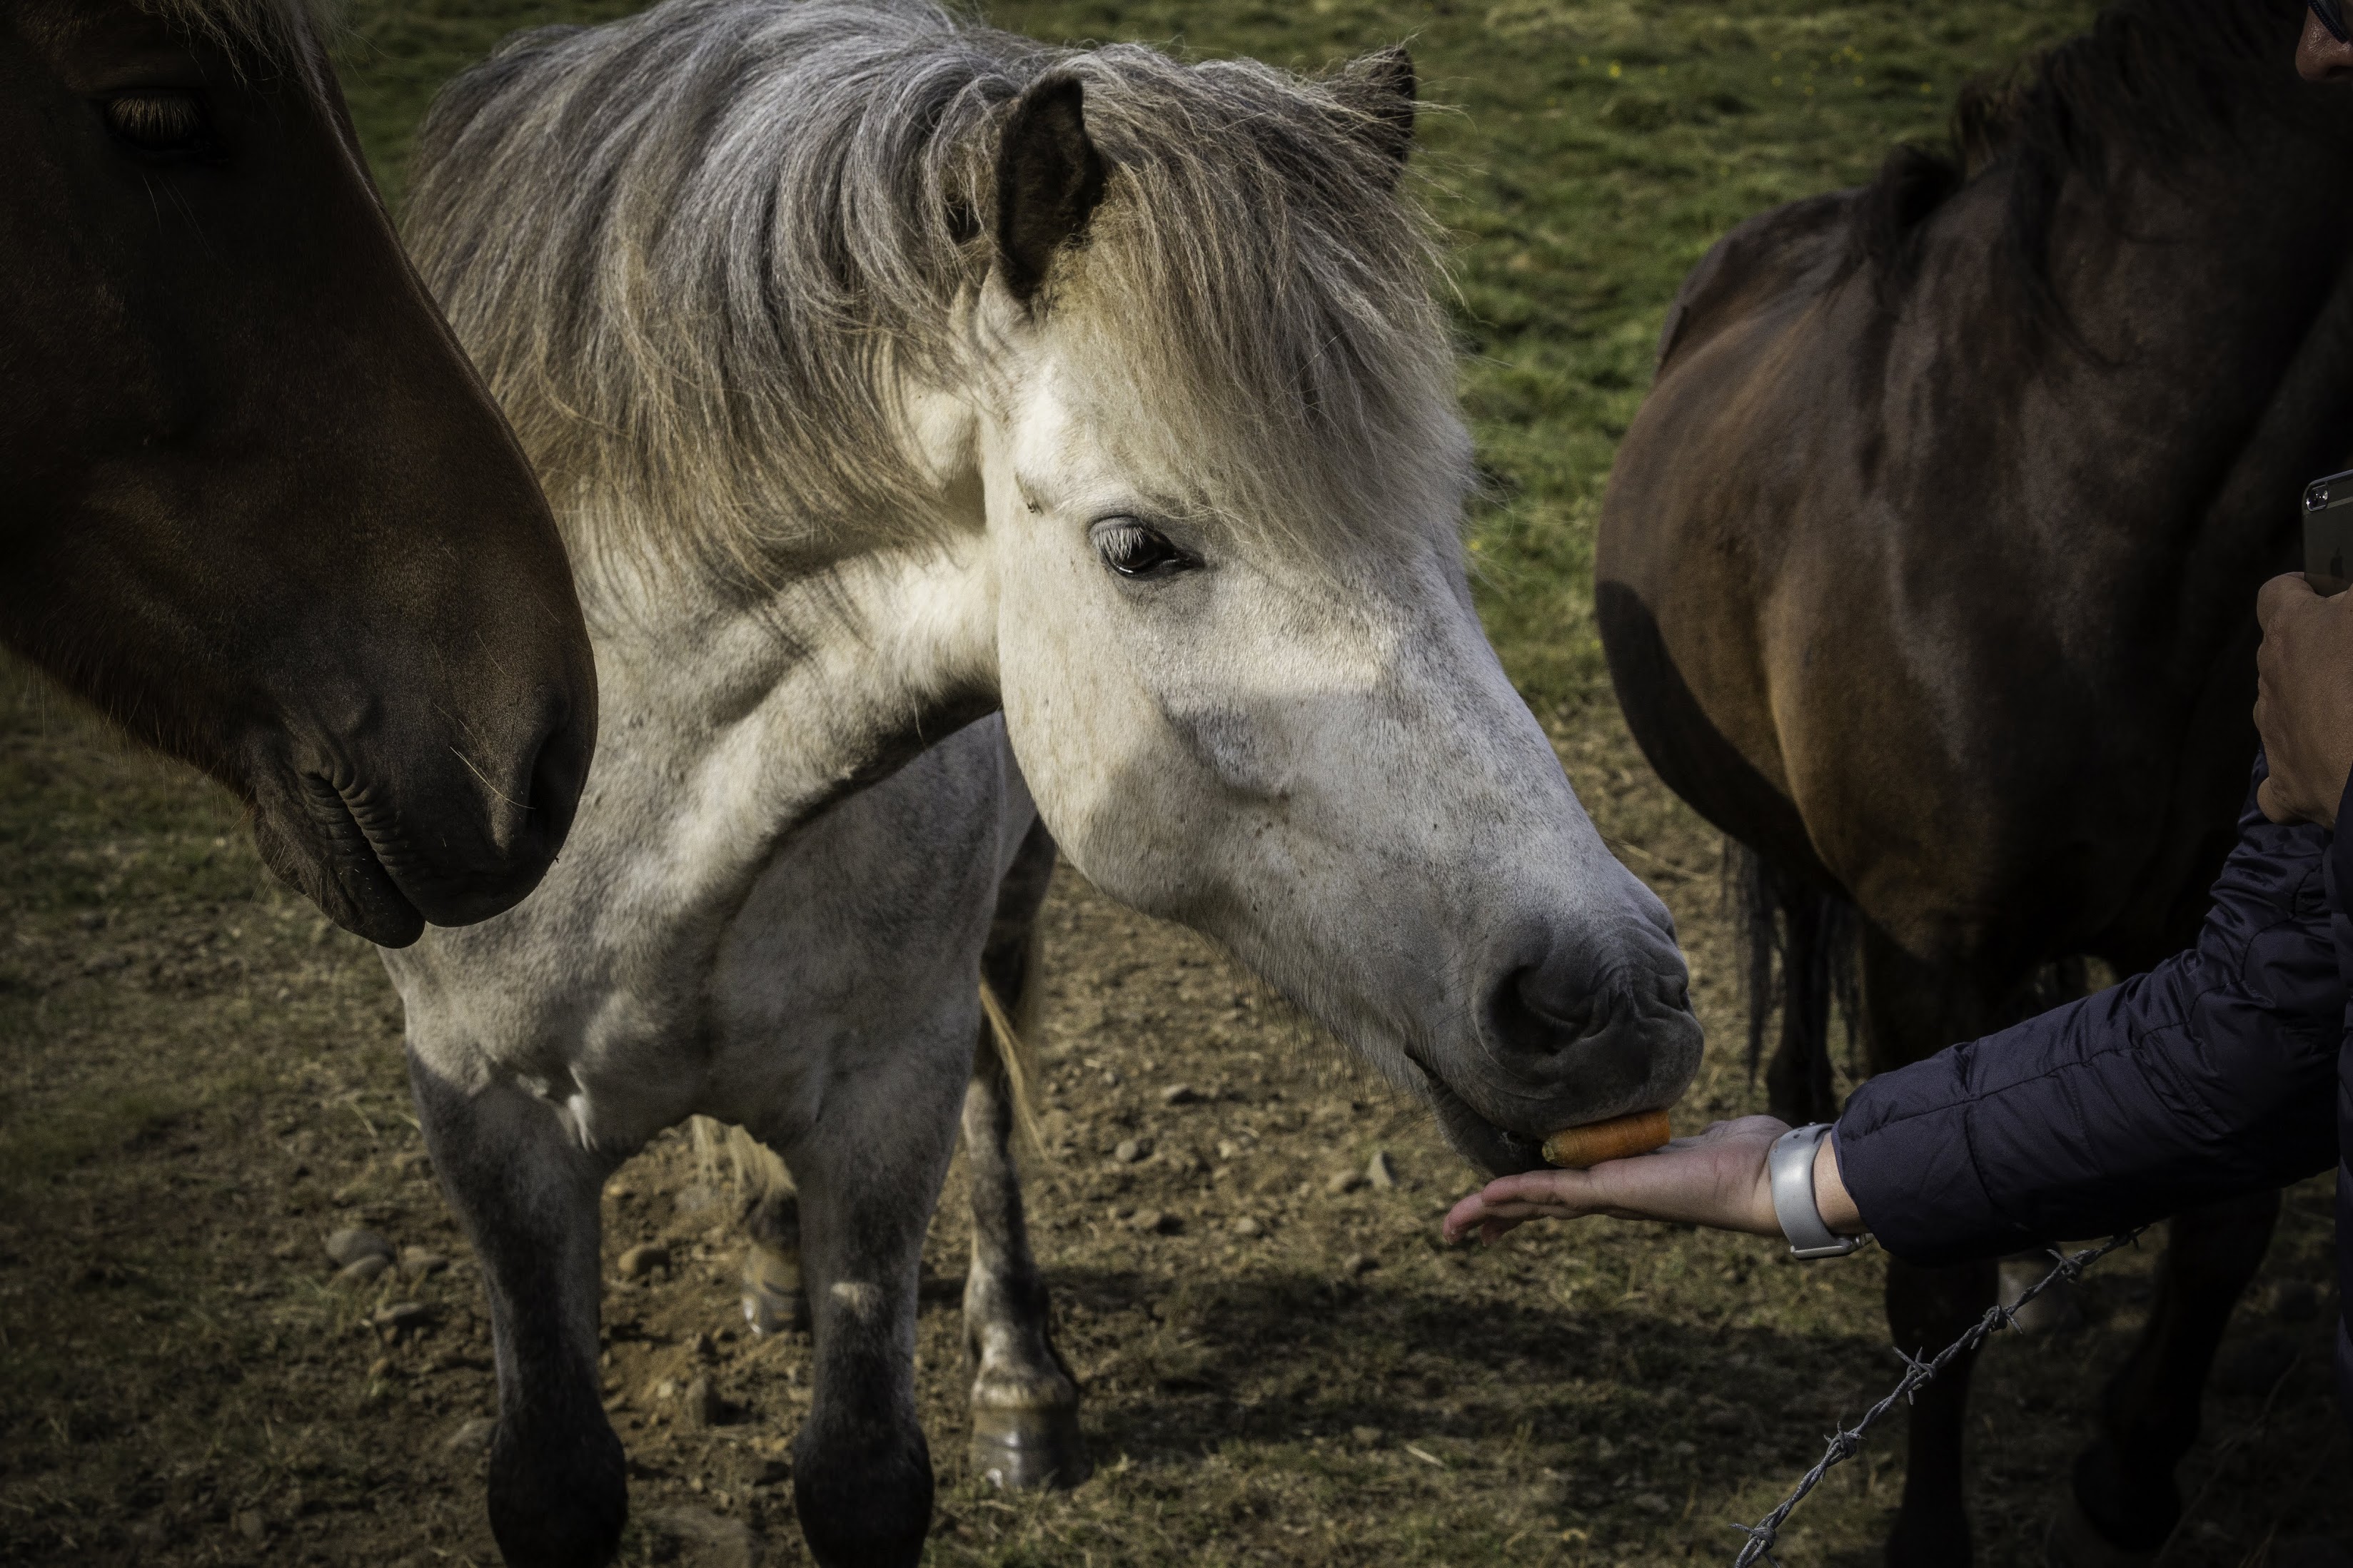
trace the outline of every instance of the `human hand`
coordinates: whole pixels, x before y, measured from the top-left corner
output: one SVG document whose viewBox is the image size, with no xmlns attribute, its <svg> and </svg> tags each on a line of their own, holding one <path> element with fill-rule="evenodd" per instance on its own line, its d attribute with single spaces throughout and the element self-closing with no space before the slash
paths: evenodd
<svg viewBox="0 0 2353 1568">
<path fill-rule="evenodd" d="M 1676 1140 L 1649 1153 L 1607 1162 L 1585 1170 L 1541 1170 L 1499 1178 L 1456 1205 L 1444 1220 L 1444 1237 L 1454 1243 L 1475 1227 L 1482 1240 L 1491 1243 L 1524 1220 L 1540 1217 L 1570 1218 L 1595 1215 L 1702 1224 L 1715 1228 L 1779 1236 L 1767 1173 L 1767 1157 L 1772 1143 L 1789 1129 L 1775 1118 L 1760 1116 L 1714 1124 L 1699 1136 Z"/>
<path fill-rule="evenodd" d="M 2353 769 L 2353 593 L 2325 598 L 2316 594 L 2299 573 L 2270 579 L 2259 593 L 2257 610 L 2263 637 L 2258 653 L 2258 695 L 2253 715 L 2268 760 L 2269 773 L 2256 799 L 2265 816 L 2274 823 L 2311 822 L 2333 828 L 2337 809 Z"/>
</svg>

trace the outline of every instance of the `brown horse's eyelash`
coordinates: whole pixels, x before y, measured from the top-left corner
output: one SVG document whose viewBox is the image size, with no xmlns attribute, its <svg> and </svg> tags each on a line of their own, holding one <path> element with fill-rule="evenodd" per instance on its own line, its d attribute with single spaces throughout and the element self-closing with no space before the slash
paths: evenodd
<svg viewBox="0 0 2353 1568">
<path fill-rule="evenodd" d="M 148 151 L 197 151 L 211 145 L 209 122 L 200 101 L 192 94 L 173 90 L 121 95 L 107 101 L 104 111 L 109 126 L 123 140 Z"/>
</svg>

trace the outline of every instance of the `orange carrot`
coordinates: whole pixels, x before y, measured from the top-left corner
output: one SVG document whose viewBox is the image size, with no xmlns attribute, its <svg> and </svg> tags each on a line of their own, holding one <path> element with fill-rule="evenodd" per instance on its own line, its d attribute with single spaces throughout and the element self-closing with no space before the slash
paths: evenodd
<svg viewBox="0 0 2353 1568">
<path fill-rule="evenodd" d="M 1648 1152 L 1667 1143 L 1672 1136 L 1668 1112 L 1659 1109 L 1563 1130 L 1546 1141 L 1541 1154 L 1553 1166 L 1582 1170 L 1606 1161 Z"/>
</svg>

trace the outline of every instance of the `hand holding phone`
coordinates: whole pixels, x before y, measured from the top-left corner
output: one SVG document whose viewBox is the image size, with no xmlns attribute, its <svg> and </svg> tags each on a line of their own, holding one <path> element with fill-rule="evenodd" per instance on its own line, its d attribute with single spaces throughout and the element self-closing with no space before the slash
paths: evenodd
<svg viewBox="0 0 2353 1568">
<path fill-rule="evenodd" d="M 2327 597 L 2353 587 L 2353 469 L 2313 480 L 2306 488 L 2304 501 L 2305 579 L 2316 593 Z"/>
</svg>

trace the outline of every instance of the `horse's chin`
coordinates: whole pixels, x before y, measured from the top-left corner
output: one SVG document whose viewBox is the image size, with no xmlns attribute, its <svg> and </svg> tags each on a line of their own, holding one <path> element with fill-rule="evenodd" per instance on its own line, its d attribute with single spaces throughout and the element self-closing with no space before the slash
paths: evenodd
<svg viewBox="0 0 2353 1568">
<path fill-rule="evenodd" d="M 329 811 L 313 800 L 312 809 L 288 812 L 261 805 L 251 819 L 257 849 L 270 870 L 294 890 L 311 899 L 335 923 L 382 947 L 403 948 L 417 941 L 427 921 L 422 911 L 400 889 L 365 835 L 338 800 Z"/>
<path fill-rule="evenodd" d="M 1438 1077 L 1424 1070 L 1423 1077 L 1430 1101 L 1450 1145 L 1475 1165 L 1494 1176 L 1514 1174 L 1543 1167 L 1542 1141 L 1502 1128 L 1482 1117 Z"/>
</svg>

